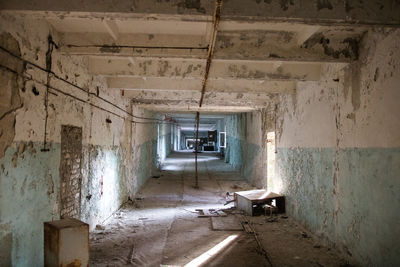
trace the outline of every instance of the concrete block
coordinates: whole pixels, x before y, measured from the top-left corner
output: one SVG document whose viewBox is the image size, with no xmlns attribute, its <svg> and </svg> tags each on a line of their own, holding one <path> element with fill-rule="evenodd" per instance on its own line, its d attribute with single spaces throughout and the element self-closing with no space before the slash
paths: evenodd
<svg viewBox="0 0 400 267">
<path fill-rule="evenodd" d="M 73 218 L 65 219 L 44 223 L 44 266 L 89 266 L 89 225 Z"/>
</svg>

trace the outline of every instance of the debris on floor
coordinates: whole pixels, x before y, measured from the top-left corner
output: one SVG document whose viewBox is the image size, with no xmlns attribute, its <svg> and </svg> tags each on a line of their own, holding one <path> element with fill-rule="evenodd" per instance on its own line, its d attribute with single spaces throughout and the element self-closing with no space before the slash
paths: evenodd
<svg viewBox="0 0 400 267">
<path fill-rule="evenodd" d="M 199 213 L 198 217 L 223 217 L 227 216 L 227 214 L 221 210 L 207 209 L 197 209 L 195 210 Z"/>
<path fill-rule="evenodd" d="M 240 189 L 242 189 L 242 187 L 236 184 L 232 185 L 231 188 L 235 190 Z"/>
<path fill-rule="evenodd" d="M 233 215 L 228 215 L 230 216 L 220 217 L 211 217 L 211 222 L 212 230 L 217 231 L 243 231 L 243 227 L 240 221 L 237 217 Z"/>
<path fill-rule="evenodd" d="M 105 230 L 105 227 L 101 225 L 97 224 L 95 228 L 95 230 Z"/>
<path fill-rule="evenodd" d="M 230 190 L 231 186 L 238 183 L 238 178 L 233 177 L 231 171 L 228 175 L 214 170 L 213 175 L 216 179 L 210 179 L 208 175 L 210 169 L 216 170 L 226 168 L 224 162 L 217 160 L 200 163 L 200 190 L 192 190 L 193 177 L 188 169 L 193 167 L 183 160 L 178 171 L 165 173 L 161 179 L 150 179 L 132 201 L 128 202 L 104 224 L 100 225 L 108 230 L 93 230 L 90 235 L 90 246 L 91 266 L 184 266 L 216 247 L 228 238 L 232 238 L 232 243 L 210 259 L 205 266 L 271 266 L 269 259 L 273 266 L 339 266 L 342 262 L 333 249 L 329 250 L 322 245 L 318 248 L 319 242 L 284 214 L 279 216 L 273 213 L 272 216 L 246 216 L 243 212 L 232 205 L 224 206 L 226 199 L 226 192 Z M 307 233 L 308 238 L 302 238 L 301 232 Z M 273 219 L 274 223 L 268 223 L 265 219 Z M 244 188 L 251 188 L 242 182 Z M 208 157 L 205 152 L 200 157 Z M 258 215 L 265 215 L 264 211 Z M 264 256 L 268 254 L 268 260 Z"/>
<path fill-rule="evenodd" d="M 271 215 L 272 212 L 279 213 L 285 213 L 285 200 L 284 196 L 273 192 L 268 191 L 264 189 L 256 189 L 258 190 L 253 190 L 239 191 L 234 193 L 235 206 L 239 209 L 244 211 L 247 215 L 252 216 L 261 213 L 259 212 L 266 214 L 268 210 Z"/>
<path fill-rule="evenodd" d="M 252 233 L 250 234 L 254 233 L 254 232 L 250 226 L 247 221 L 244 221 L 241 223 L 243 227 L 247 233 Z"/>
</svg>

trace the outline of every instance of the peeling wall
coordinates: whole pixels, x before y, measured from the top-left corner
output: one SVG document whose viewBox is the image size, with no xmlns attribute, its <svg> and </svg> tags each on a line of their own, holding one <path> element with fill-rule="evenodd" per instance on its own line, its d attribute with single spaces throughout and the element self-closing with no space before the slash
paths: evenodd
<svg viewBox="0 0 400 267">
<path fill-rule="evenodd" d="M 164 123 L 166 124 L 159 124 L 158 127 L 157 151 L 158 159 L 158 163 L 157 161 L 158 166 L 161 166 L 161 164 L 170 153 L 171 153 L 173 145 L 172 143 L 171 136 L 173 134 L 171 130 L 171 124 Z"/>
<path fill-rule="evenodd" d="M 375 29 L 368 32 L 362 40 L 359 60 L 350 64 L 338 73 L 332 72 L 319 82 L 299 82 L 296 96 L 282 96 L 279 104 L 277 125 L 278 147 L 275 181 L 273 190 L 283 191 L 287 198 L 287 211 L 299 221 L 327 242 L 336 244 L 352 262 L 366 266 L 400 266 L 400 244 L 397 239 L 400 234 L 399 222 L 400 198 L 398 192 L 400 192 L 400 107 L 399 103 L 400 95 L 400 31 L 391 29 Z"/>
<path fill-rule="evenodd" d="M 150 176 L 156 165 L 156 151 L 157 133 L 155 124 L 139 124 L 131 122 L 132 118 L 125 113 L 109 104 L 95 97 L 97 95 L 138 116 L 153 117 L 157 115 L 132 105 L 129 100 L 121 97 L 119 92 L 107 89 L 104 77 L 88 75 L 88 58 L 63 55 L 54 48 L 49 62 L 48 43 L 48 36 L 52 34 L 52 38 L 57 44 L 58 36 L 46 22 L 27 18 L 15 17 L 0 12 L 0 44 L 11 52 L 44 68 L 50 65 L 53 72 L 60 77 L 83 88 L 84 92 L 50 76 L 50 86 L 56 89 L 49 89 L 46 135 L 46 147 L 44 143 L 45 129 L 45 102 L 47 74 L 29 64 L 25 64 L 0 50 L 0 136 L 0 256 L 0 266 L 43 266 L 43 222 L 60 219 L 60 180 L 61 128 L 63 124 L 82 128 L 82 142 L 81 175 L 82 179 L 80 219 L 90 224 L 90 230 L 110 216 L 129 196 L 133 198 L 138 189 Z M 102 109 L 110 110 L 111 114 Z M 70 97 L 74 96 L 82 100 Z"/>
<path fill-rule="evenodd" d="M 235 169 L 240 171 L 242 176 L 253 185 L 262 188 L 267 188 L 267 167 L 266 163 L 267 159 L 266 150 L 266 138 L 267 128 L 266 119 L 268 115 L 267 111 L 269 108 L 258 111 L 233 115 L 226 118 L 227 148 L 225 158 L 225 160 L 235 167 Z"/>
</svg>

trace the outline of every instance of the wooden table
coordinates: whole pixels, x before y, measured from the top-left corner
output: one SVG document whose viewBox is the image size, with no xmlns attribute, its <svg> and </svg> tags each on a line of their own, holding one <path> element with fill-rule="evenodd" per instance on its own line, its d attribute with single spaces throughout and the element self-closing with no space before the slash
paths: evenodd
<svg viewBox="0 0 400 267">
<path fill-rule="evenodd" d="M 271 200 L 276 200 L 276 206 L 279 212 L 285 212 L 285 201 L 284 196 L 279 194 L 268 191 L 264 189 L 260 189 L 256 190 L 240 191 L 234 193 L 235 205 L 238 209 L 243 210 L 247 215 L 254 216 L 254 205 L 269 204 L 273 201 Z"/>
</svg>

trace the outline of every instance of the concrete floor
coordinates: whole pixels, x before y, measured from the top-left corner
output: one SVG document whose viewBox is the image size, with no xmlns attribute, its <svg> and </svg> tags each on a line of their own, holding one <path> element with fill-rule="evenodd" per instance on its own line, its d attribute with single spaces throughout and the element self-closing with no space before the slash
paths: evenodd
<svg viewBox="0 0 400 267">
<path fill-rule="evenodd" d="M 212 153 L 199 153 L 199 189 L 194 189 L 194 155 L 190 152 L 175 152 L 168 157 L 163 165 L 159 178 L 151 178 L 137 195 L 135 200 L 125 206 L 112 217 L 107 220 L 104 229 L 95 230 L 91 235 L 90 242 L 91 266 L 158 266 L 162 265 L 173 266 L 197 266 L 194 261 L 202 260 L 206 254 L 209 259 L 203 265 L 208 266 L 342 266 L 346 264 L 333 249 L 323 247 L 307 232 L 286 216 L 274 216 L 273 222 L 269 222 L 270 216 L 247 217 L 232 209 L 228 211 L 228 216 L 236 216 L 239 221 L 246 221 L 255 230 L 258 242 L 253 234 L 243 231 L 212 231 L 210 218 L 198 218 L 195 210 L 201 208 L 228 209 L 230 205 L 224 206 L 226 192 L 233 192 L 252 188 L 231 167 Z M 219 246 L 225 240 L 233 240 L 216 253 L 208 251 Z"/>
</svg>

